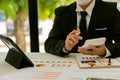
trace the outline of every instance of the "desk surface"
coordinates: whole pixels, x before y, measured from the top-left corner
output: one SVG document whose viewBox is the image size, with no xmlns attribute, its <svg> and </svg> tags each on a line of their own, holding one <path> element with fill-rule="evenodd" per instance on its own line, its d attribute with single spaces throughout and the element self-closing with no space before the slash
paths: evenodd
<svg viewBox="0 0 120 80">
<path fill-rule="evenodd" d="M 21 69 L 20 70 L 16 69 L 4 61 L 5 57 L 6 57 L 6 53 L 0 53 L 0 77 L 6 76 L 7 74 L 10 75 L 10 73 L 14 73 L 20 71 L 21 73 L 21 74 L 26 72 L 24 71 L 30 71 L 30 72 L 34 70 L 37 71 L 51 71 L 55 72 L 54 71 L 59 73 L 59 72 L 64 74 L 65 75 L 61 75 L 62 80 L 64 79 L 63 78 L 63 77 L 65 78 L 66 76 L 66 80 L 80 80 L 80 79 L 82 76 L 82 80 L 83 80 L 83 78 L 90 77 L 103 78 L 101 77 L 105 78 L 118 79 L 120 79 L 120 68 L 113 68 L 97 69 L 79 69 L 74 57 L 74 55 L 80 55 L 78 54 L 72 54 L 72 52 L 69 56 L 65 57 L 61 57 L 46 53 L 28 53 L 26 54 L 32 61 L 35 65 L 35 66 L 31 68 L 27 68 Z M 36 67 L 36 64 L 39 64 L 37 63 L 41 61 L 46 61 L 46 64 L 48 65 L 44 66 L 43 64 L 44 67 Z M 59 65 L 58 63 L 62 63 L 60 62 L 66 63 L 65 61 L 67 61 L 67 67 L 66 68 L 64 64 Z M 50 64 L 50 60 L 52 62 L 56 61 L 57 63 L 57 67 L 55 67 L 55 65 L 51 63 Z M 69 68 L 69 66 L 68 62 L 69 63 L 71 64 Z M 55 79 L 57 80 L 61 80 L 61 79 Z M 70 77 L 72 78 L 67 78 Z M 23 80 L 25 79 L 20 79 Z M 72 65 L 71 63 L 72 61 Z M 12 74 L 11 76 L 13 76 Z M 23 76 L 22 74 L 21 76 Z"/>
</svg>

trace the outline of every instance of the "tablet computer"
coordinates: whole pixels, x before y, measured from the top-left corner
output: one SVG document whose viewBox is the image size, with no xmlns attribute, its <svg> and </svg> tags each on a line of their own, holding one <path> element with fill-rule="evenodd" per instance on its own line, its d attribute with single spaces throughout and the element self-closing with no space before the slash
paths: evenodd
<svg viewBox="0 0 120 80">
<path fill-rule="evenodd" d="M 13 66 L 18 69 L 26 67 L 33 67 L 34 65 L 32 62 L 25 54 L 17 45 L 12 39 L 6 36 L 2 35 L 0 35 L 0 38 L 1 40 L 9 49 L 8 53 L 5 60 L 7 62 Z"/>
</svg>

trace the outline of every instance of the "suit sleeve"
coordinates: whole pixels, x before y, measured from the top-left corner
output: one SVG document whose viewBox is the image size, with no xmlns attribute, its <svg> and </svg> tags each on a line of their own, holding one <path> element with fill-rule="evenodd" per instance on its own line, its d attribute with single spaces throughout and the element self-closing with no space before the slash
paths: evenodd
<svg viewBox="0 0 120 80">
<path fill-rule="evenodd" d="M 50 31 L 48 39 L 45 41 L 45 48 L 46 52 L 57 55 L 61 56 L 65 56 L 69 54 L 68 52 L 68 54 L 63 52 L 62 51 L 63 48 L 65 43 L 65 37 L 64 37 L 61 29 L 60 24 L 62 24 L 60 21 L 60 16 L 58 16 L 62 13 L 60 12 L 63 12 L 63 8 L 61 6 L 59 9 L 58 7 L 55 11 L 55 16 L 56 14 L 55 18 L 52 30 Z"/>
<path fill-rule="evenodd" d="M 114 43 L 110 44 L 106 44 L 106 46 L 109 50 L 110 51 L 112 56 L 110 57 L 120 57 L 120 13 L 117 8 L 116 5 L 116 3 L 113 8 L 114 13 L 113 16 L 111 24 L 112 28 L 112 33 L 111 37 L 114 41 Z"/>
</svg>

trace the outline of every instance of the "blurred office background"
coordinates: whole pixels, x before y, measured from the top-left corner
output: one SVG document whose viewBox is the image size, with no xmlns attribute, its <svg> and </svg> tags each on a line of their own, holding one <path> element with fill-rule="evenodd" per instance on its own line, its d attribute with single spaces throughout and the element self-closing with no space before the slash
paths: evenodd
<svg viewBox="0 0 120 80">
<path fill-rule="evenodd" d="M 8 36 L 15 42 L 16 42 L 19 47 L 25 52 L 31 52 L 30 43 L 30 29 L 29 16 L 28 1 L 30 0 L 0 0 L 0 34 Z M 55 18 L 54 11 L 56 7 L 63 5 L 67 5 L 75 1 L 73 0 L 37 0 L 37 4 L 38 20 L 38 29 L 39 45 L 39 52 L 43 53 L 45 52 L 44 47 L 44 43 L 48 36 L 50 30 L 51 30 L 53 24 L 54 16 Z M 7 52 L 8 50 L 8 48 L 0 41 L 0 52 Z M 118 4 L 117 8 L 120 10 L 120 0 L 103 0 L 106 1 L 117 2 Z M 34 34 L 33 32 L 32 34 Z"/>
</svg>

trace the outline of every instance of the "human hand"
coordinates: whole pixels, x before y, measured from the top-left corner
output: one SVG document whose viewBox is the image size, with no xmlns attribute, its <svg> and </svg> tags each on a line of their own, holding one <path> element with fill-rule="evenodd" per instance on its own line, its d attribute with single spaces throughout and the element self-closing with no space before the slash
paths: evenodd
<svg viewBox="0 0 120 80">
<path fill-rule="evenodd" d="M 78 47 L 78 52 L 82 53 L 86 55 L 94 55 L 105 56 L 106 54 L 106 52 L 105 45 L 101 45 L 96 47 L 97 46 L 89 45 L 90 50 L 88 49 L 86 49 L 82 47 Z"/>
<path fill-rule="evenodd" d="M 64 45 L 65 50 L 69 52 L 79 41 L 80 40 L 82 40 L 82 37 L 80 35 L 80 30 L 78 29 L 79 30 L 74 30 L 67 35 L 65 42 L 65 47 Z"/>
</svg>

